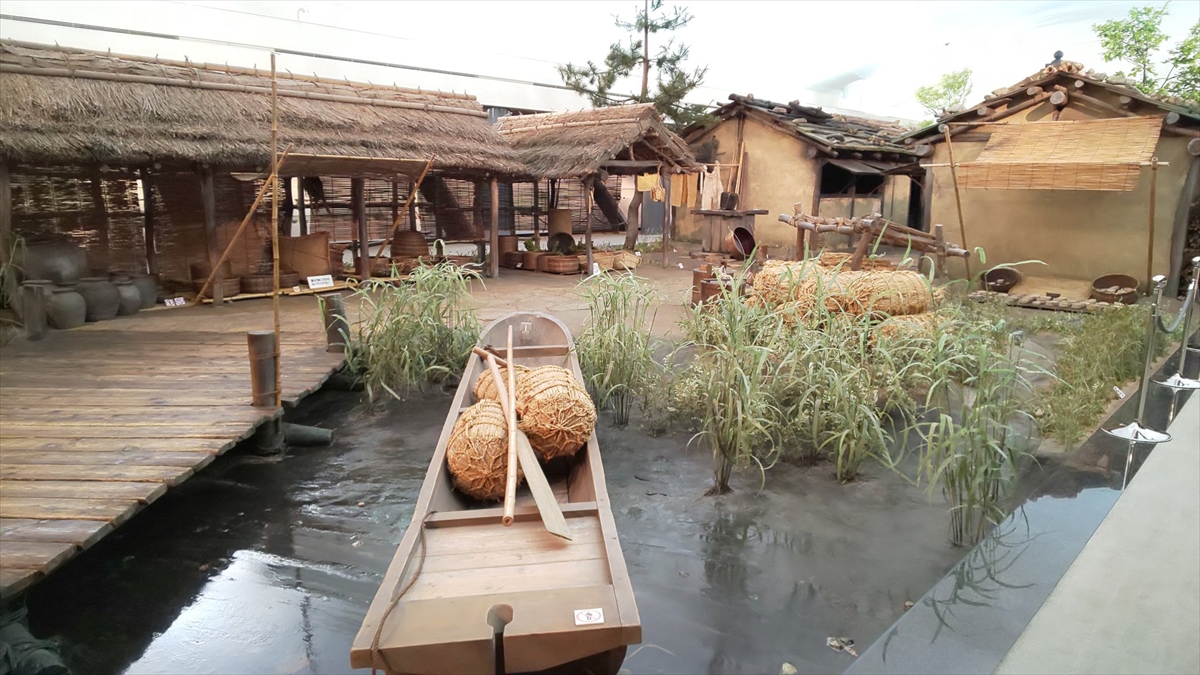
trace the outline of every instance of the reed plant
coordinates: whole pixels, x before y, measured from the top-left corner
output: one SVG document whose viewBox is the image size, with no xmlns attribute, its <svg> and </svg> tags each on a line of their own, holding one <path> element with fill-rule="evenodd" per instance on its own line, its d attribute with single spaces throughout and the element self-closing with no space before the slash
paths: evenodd
<svg viewBox="0 0 1200 675">
<path fill-rule="evenodd" d="M 5 254 L 0 257 L 0 308 L 11 308 L 18 299 L 20 268 L 17 263 L 25 258 L 25 240 L 20 234 L 8 232 L 0 240 L 0 246 Z"/>
<path fill-rule="evenodd" d="M 450 263 L 430 265 L 421 264 L 410 274 L 408 280 L 400 285 L 374 280 L 366 280 L 352 296 L 358 302 L 359 318 L 353 325 L 347 347 L 347 364 L 358 373 L 372 404 L 385 392 L 398 399 L 411 390 L 420 389 L 453 378 L 462 372 L 472 348 L 476 344 L 481 328 L 475 312 L 468 302 L 471 281 L 479 278 L 479 272 Z"/>
<path fill-rule="evenodd" d="M 612 408 L 614 421 L 619 427 L 628 424 L 633 404 L 654 373 L 655 364 L 652 350 L 648 312 L 653 298 L 651 287 L 631 272 L 595 275 L 581 282 L 581 291 L 588 304 L 589 316 L 584 328 L 576 340 L 576 349 L 587 388 L 599 408 Z"/>
</svg>

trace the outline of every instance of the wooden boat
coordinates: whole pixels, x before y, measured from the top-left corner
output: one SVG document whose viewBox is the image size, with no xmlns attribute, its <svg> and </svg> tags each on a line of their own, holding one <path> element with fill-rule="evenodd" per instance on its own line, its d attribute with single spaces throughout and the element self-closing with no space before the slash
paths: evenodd
<svg viewBox="0 0 1200 675">
<path fill-rule="evenodd" d="M 629 645 L 641 642 L 641 625 L 608 498 L 596 434 L 576 456 L 545 469 L 572 536 L 569 541 L 547 533 L 527 487 L 518 493 L 514 525 L 502 527 L 502 506 L 479 503 L 454 490 L 444 462 L 448 437 L 459 414 L 473 403 L 472 385 L 488 365 L 474 353 L 470 358 L 441 433 L 410 524 L 351 648 L 351 666 L 377 668 L 386 672 L 437 675 L 543 672 L 616 674 Z M 492 322 L 483 332 L 480 345 L 504 348 L 509 325 L 514 329 L 514 361 L 525 366 L 557 365 L 567 367 L 583 382 L 569 330 L 554 317 L 537 313 L 512 313 Z"/>
</svg>

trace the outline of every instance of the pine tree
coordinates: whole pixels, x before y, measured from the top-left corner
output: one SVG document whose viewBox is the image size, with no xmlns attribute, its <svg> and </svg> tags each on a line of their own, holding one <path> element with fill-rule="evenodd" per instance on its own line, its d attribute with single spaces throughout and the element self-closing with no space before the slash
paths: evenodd
<svg viewBox="0 0 1200 675">
<path fill-rule="evenodd" d="M 651 36 L 674 31 L 687 25 L 694 18 L 685 7 L 675 6 L 670 13 L 663 10 L 663 0 L 645 0 L 644 7 L 638 10 L 633 22 L 614 17 L 617 26 L 629 32 L 625 42 L 614 42 L 601 66 L 589 60 L 584 67 L 568 63 L 557 68 L 566 86 L 589 99 L 593 106 L 600 107 L 631 102 L 650 103 L 677 129 L 704 119 L 706 105 L 683 103 L 684 98 L 703 82 L 708 67 L 687 70 L 684 64 L 689 54 L 689 48 L 671 37 L 652 54 Z M 641 68 L 641 91 L 625 95 L 615 94 L 612 90 L 622 80 Z M 651 91 L 651 70 L 655 72 L 654 90 Z"/>
</svg>

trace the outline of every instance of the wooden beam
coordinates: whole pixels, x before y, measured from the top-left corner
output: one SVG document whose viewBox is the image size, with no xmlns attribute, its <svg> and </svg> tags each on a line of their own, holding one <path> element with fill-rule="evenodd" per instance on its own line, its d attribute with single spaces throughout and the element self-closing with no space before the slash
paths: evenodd
<svg viewBox="0 0 1200 675">
<path fill-rule="evenodd" d="M 223 292 L 223 278 L 219 267 L 221 255 L 220 244 L 217 230 L 214 179 L 211 167 L 203 167 L 201 174 L 201 193 L 204 215 L 207 252 L 210 265 L 212 283 L 211 292 L 214 308 L 224 303 Z"/>
<path fill-rule="evenodd" d="M 351 196 L 353 217 L 356 224 L 356 238 L 358 246 L 357 255 L 357 271 L 362 279 L 370 279 L 371 265 L 365 201 L 365 181 L 361 178 L 351 178 Z"/>
<path fill-rule="evenodd" d="M 498 180 L 494 175 L 490 180 L 490 212 L 489 253 L 488 257 L 489 269 L 489 276 L 496 279 L 499 275 L 499 197 Z"/>
<path fill-rule="evenodd" d="M 143 200 L 143 228 L 145 254 L 148 273 L 153 276 L 158 274 L 155 240 L 156 235 L 154 218 L 155 210 L 155 204 L 149 178 L 149 172 L 143 167 L 139 171 Z"/>
</svg>

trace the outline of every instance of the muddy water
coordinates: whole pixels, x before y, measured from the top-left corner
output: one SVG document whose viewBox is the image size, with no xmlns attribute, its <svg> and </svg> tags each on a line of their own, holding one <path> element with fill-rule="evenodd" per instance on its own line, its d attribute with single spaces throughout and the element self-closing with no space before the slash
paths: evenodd
<svg viewBox="0 0 1200 675">
<path fill-rule="evenodd" d="M 59 635 L 75 672 L 332 673 L 348 671 L 348 648 L 407 523 L 450 398 L 434 397 L 393 405 L 383 414 L 363 415 L 355 409 L 356 396 L 330 392 L 309 399 L 297 420 L 337 429 L 334 447 L 295 449 L 282 459 L 264 460 L 236 452 L 218 460 L 32 590 L 28 600 L 32 627 L 39 636 Z M 824 645 L 826 636 L 845 636 L 867 646 L 904 613 L 904 602 L 918 599 L 964 554 L 946 543 L 947 518 L 942 506 L 883 470 L 871 468 L 866 479 L 845 487 L 832 480 L 829 466 L 774 468 L 760 492 L 757 473 L 738 477 L 735 494 L 717 498 L 702 496 L 709 479 L 708 458 L 686 446 L 686 437 L 651 438 L 636 430 L 616 430 L 603 423 L 600 432 L 611 498 L 644 629 L 644 645 L 632 648 L 624 668 L 631 673 L 777 673 L 785 661 L 805 672 L 841 672 L 853 659 Z"/>
</svg>

